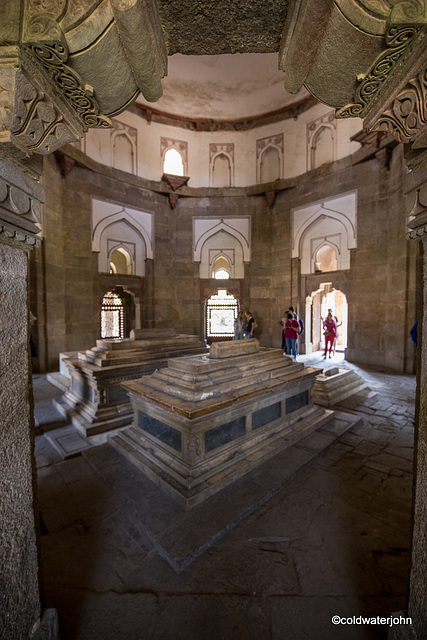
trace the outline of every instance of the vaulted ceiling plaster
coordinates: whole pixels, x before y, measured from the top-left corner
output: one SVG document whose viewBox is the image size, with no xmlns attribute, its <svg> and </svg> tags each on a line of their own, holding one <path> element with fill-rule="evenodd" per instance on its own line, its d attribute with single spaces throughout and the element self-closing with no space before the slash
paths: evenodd
<svg viewBox="0 0 427 640">
<path fill-rule="evenodd" d="M 147 101 L 140 95 L 137 99 L 137 103 L 152 106 L 167 113 L 186 117 L 231 120 L 268 113 L 297 102 L 310 94 L 304 89 L 296 95 L 288 94 L 284 88 L 285 74 L 278 69 L 278 53 L 247 53 L 243 54 L 229 54 L 206 56 L 189 56 L 178 54 L 168 57 L 168 75 L 162 80 L 163 96 L 154 104 Z"/>
</svg>

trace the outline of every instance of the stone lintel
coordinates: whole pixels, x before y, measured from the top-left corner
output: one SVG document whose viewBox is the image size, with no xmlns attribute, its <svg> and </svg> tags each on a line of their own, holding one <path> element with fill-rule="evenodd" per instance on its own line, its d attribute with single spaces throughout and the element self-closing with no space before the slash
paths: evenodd
<svg viewBox="0 0 427 640">
<path fill-rule="evenodd" d="M 251 338 L 252 339 L 247 339 L 231 341 L 218 342 L 212 343 L 210 347 L 209 358 L 214 359 L 226 358 L 250 354 L 259 352 L 259 343 L 257 339 Z"/>
</svg>

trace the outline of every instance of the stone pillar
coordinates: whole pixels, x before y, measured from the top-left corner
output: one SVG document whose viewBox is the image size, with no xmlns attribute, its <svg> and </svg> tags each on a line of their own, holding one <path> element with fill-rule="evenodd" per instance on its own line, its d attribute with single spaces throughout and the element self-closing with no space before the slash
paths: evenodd
<svg viewBox="0 0 427 640">
<path fill-rule="evenodd" d="M 407 175 L 405 188 L 407 199 L 409 216 L 408 227 L 408 238 L 420 242 L 420 265 L 417 286 L 417 382 L 414 461 L 414 515 L 412 541 L 412 563 L 409 592 L 408 611 L 403 613 L 412 619 L 412 625 L 404 624 L 393 627 L 389 634 L 389 640 L 408 640 L 427 637 L 427 559 L 426 552 L 427 530 L 427 150 L 407 154 L 408 167 L 411 171 Z"/>
</svg>

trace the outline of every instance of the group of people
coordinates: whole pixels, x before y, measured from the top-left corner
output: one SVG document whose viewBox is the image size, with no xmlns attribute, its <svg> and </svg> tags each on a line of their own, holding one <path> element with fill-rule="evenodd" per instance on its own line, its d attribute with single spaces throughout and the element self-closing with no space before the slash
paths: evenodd
<svg viewBox="0 0 427 640">
<path fill-rule="evenodd" d="M 279 322 L 282 327 L 282 347 L 284 354 L 292 357 L 296 360 L 298 353 L 298 336 L 303 332 L 304 328 L 303 322 L 298 316 L 294 309 L 291 305 Z M 338 319 L 332 314 L 332 309 L 328 309 L 328 316 L 323 320 L 323 333 L 325 341 L 325 349 L 323 357 L 325 360 L 329 350 L 329 358 L 331 358 L 332 352 L 335 353 L 336 343 L 338 335 Z M 233 340 L 237 340 L 245 338 L 252 338 L 256 324 L 251 312 L 248 309 L 243 316 L 243 311 L 239 311 L 234 321 L 234 333 Z"/>
<path fill-rule="evenodd" d="M 283 318 L 278 322 L 282 327 L 282 348 L 284 351 L 284 355 L 288 355 L 296 359 L 298 352 L 298 336 L 303 332 L 304 328 L 303 321 L 298 316 L 293 307 L 289 307 Z M 325 360 L 329 350 L 329 358 L 331 358 L 332 350 L 335 354 L 336 343 L 338 335 L 337 329 L 340 325 L 336 316 L 333 316 L 332 309 L 328 309 L 328 316 L 323 320 L 322 318 L 325 343 L 325 349 L 323 357 Z"/>
<path fill-rule="evenodd" d="M 250 311 L 248 309 L 245 313 L 246 322 L 243 316 L 243 312 L 239 311 L 237 316 L 234 321 L 234 333 L 233 340 L 237 340 L 245 338 L 253 338 L 253 336 L 255 325 L 255 321 Z"/>
</svg>

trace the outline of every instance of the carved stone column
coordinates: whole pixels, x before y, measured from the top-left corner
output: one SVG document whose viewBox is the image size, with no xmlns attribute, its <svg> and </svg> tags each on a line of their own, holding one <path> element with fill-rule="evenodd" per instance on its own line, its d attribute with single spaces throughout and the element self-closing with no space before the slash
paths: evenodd
<svg viewBox="0 0 427 640">
<path fill-rule="evenodd" d="M 406 178 L 407 209 L 409 214 L 408 227 L 408 238 L 419 241 L 420 255 L 420 266 L 417 287 L 417 380 L 414 467 L 414 516 L 412 546 L 412 566 L 411 570 L 408 609 L 408 616 L 412 618 L 412 626 L 394 627 L 389 636 L 390 640 L 404 640 L 427 637 L 427 560 L 425 551 L 427 534 L 427 361 L 427 151 L 416 152 L 407 150 L 407 160 L 410 171 Z"/>
</svg>

